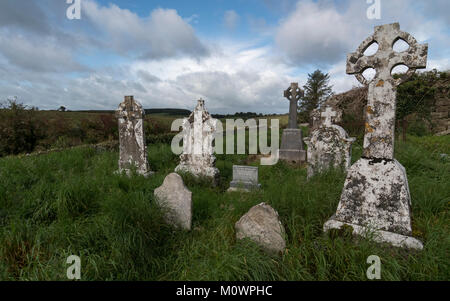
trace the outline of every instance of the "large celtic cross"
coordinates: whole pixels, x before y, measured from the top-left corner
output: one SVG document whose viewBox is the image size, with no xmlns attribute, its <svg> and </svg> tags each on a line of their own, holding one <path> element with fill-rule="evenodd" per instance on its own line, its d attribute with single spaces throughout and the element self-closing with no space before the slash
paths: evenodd
<svg viewBox="0 0 450 301">
<path fill-rule="evenodd" d="M 288 128 L 292 129 L 296 129 L 297 127 L 297 105 L 300 98 L 304 96 L 304 91 L 302 90 L 298 87 L 298 83 L 291 83 L 290 87 L 286 90 L 284 92 L 284 97 L 286 97 L 290 102 L 289 115 Z"/>
<path fill-rule="evenodd" d="M 398 23 L 394 23 L 375 27 L 375 33 L 362 42 L 356 52 L 348 54 L 347 61 L 347 74 L 354 74 L 361 83 L 369 86 L 368 91 L 368 100 L 366 110 L 366 119 L 363 156 L 367 158 L 374 158 L 393 159 L 394 155 L 395 118 L 396 104 L 396 96 L 397 86 L 404 81 L 414 73 L 416 69 L 426 68 L 428 48 L 428 44 L 418 44 L 414 37 L 408 33 L 400 31 L 400 27 Z M 395 80 L 391 74 L 392 69 L 399 65 L 406 65 L 409 69 L 403 77 Z M 402 52 L 398 52 L 394 51 L 393 46 L 398 40 L 403 40 L 409 45 L 408 49 Z M 362 74 L 367 68 L 372 68 L 376 70 L 376 75 L 370 82 L 365 79 Z M 365 57 L 364 53 L 373 43 L 377 43 L 379 47 L 377 52 L 373 55 Z"/>
</svg>

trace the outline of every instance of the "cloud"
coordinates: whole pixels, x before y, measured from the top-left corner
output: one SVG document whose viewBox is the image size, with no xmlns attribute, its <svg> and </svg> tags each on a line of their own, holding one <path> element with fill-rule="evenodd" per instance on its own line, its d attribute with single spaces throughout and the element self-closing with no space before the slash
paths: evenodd
<svg viewBox="0 0 450 301">
<path fill-rule="evenodd" d="M 238 14 L 233 10 L 229 10 L 224 13 L 224 20 L 223 18 L 224 25 L 227 29 L 232 30 L 234 30 L 236 27 L 238 23 L 240 18 Z"/>
<path fill-rule="evenodd" d="M 276 33 L 275 40 L 277 45 L 287 56 L 291 60 L 300 65 L 313 64 L 327 64 L 336 62 L 340 60 L 344 57 L 346 52 L 352 45 L 355 29 L 349 19 L 341 13 L 339 13 L 334 5 L 328 2 L 314 2 L 307 0 L 298 2 L 296 8 L 286 19 L 282 20 Z"/>
<path fill-rule="evenodd" d="M 123 54 L 155 59 L 183 55 L 188 55 L 194 57 L 199 57 L 207 55 L 208 51 L 206 47 L 201 43 L 190 24 L 181 18 L 175 9 L 164 9 L 160 8 L 153 10 L 149 16 L 145 18 L 141 18 L 134 13 L 126 9 L 122 9 L 115 4 L 111 4 L 107 7 L 100 6 L 95 2 L 91 0 L 86 0 L 82 2 L 83 6 L 83 13 L 89 20 L 101 33 L 106 35 L 106 39 L 110 47 Z"/>
<path fill-rule="evenodd" d="M 38 40 L 28 37 L 11 35 L 4 32 L 0 36 L 0 52 L 7 60 L 11 64 L 30 70 L 37 72 L 61 72 L 84 71 L 88 69 L 74 60 L 70 49 L 58 44 L 56 40 L 51 38 L 43 37 Z"/>
<path fill-rule="evenodd" d="M 44 11 L 38 6 L 36 2 L 32 1 L 14 0 L 2 0 L 0 3 L 0 27 L 13 27 L 18 28 L 37 33 L 50 33 L 50 27 L 46 19 Z"/>
</svg>

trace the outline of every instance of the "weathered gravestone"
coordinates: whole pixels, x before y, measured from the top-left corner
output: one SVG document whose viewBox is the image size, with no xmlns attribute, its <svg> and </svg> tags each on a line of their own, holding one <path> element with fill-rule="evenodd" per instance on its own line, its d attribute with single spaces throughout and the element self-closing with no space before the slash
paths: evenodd
<svg viewBox="0 0 450 301">
<path fill-rule="evenodd" d="M 321 108 L 315 109 L 311 111 L 310 116 L 310 121 L 309 126 L 310 132 L 311 132 L 317 129 L 324 124 L 325 120 L 325 116 L 324 114 L 326 109 L 329 107 L 333 110 L 334 113 L 332 117 L 332 123 L 337 123 L 342 121 L 342 111 L 333 106 L 326 103 Z"/>
<path fill-rule="evenodd" d="M 341 127 L 332 123 L 332 117 L 336 117 L 337 113 L 330 107 L 326 107 L 321 114 L 321 117 L 325 119 L 321 126 L 311 132 L 310 137 L 306 137 L 304 140 L 308 147 L 307 150 L 307 158 L 308 166 L 307 175 L 309 179 L 311 177 L 316 173 L 322 172 L 332 167 L 335 168 L 341 167 L 346 170 L 350 167 L 351 159 L 351 149 L 352 143 L 357 139 L 348 137 L 347 132 Z"/>
<path fill-rule="evenodd" d="M 280 252 L 284 252 L 286 245 L 284 237 L 285 235 L 285 230 L 279 219 L 278 213 L 270 206 L 264 203 L 261 203 L 253 207 L 244 215 L 239 220 L 235 225 L 237 240 L 241 239 L 248 238 L 260 246 L 269 253 L 275 254 L 279 254 Z"/>
<path fill-rule="evenodd" d="M 258 167 L 246 166 L 233 165 L 233 179 L 230 183 L 230 187 L 227 191 L 249 191 L 258 189 L 262 186 L 258 183 Z"/>
<path fill-rule="evenodd" d="M 211 178 L 214 184 L 217 184 L 219 176 L 219 171 L 215 166 L 216 157 L 213 155 L 214 149 L 213 144 L 214 136 L 218 126 L 218 120 L 211 117 L 204 105 L 204 100 L 200 99 L 195 109 L 188 118 L 185 118 L 182 125 L 183 129 L 183 152 L 180 156 L 180 163 L 175 170 L 177 172 L 186 172 L 196 176 Z"/>
<path fill-rule="evenodd" d="M 298 87 L 298 83 L 291 83 L 291 85 L 288 89 L 284 91 L 284 96 L 290 101 L 289 115 L 288 128 L 283 130 L 281 146 L 279 150 L 279 159 L 291 162 L 304 162 L 306 159 L 306 153 L 303 146 L 302 131 L 298 128 L 297 123 L 297 107 L 299 99 L 303 96 L 304 92 Z"/>
<path fill-rule="evenodd" d="M 180 175 L 171 172 L 164 180 L 162 185 L 154 190 L 154 193 L 156 201 L 166 212 L 165 219 L 167 223 L 179 228 L 186 230 L 190 230 L 192 221 L 192 193 L 186 187 Z"/>
<path fill-rule="evenodd" d="M 347 74 L 354 74 L 361 83 L 368 84 L 368 101 L 366 109 L 366 120 L 363 157 L 359 160 L 349 169 L 336 213 L 324 226 L 324 230 L 337 229 L 345 225 L 352 226 L 354 234 L 366 236 L 370 232 L 376 241 L 389 243 L 395 246 L 422 250 L 423 246 L 420 241 L 412 237 L 411 218 L 411 201 L 406 172 L 404 168 L 394 157 L 394 142 L 396 95 L 396 87 L 417 69 L 426 67 L 428 44 L 419 44 L 410 34 L 401 31 L 398 23 L 375 27 L 375 33 L 364 41 L 355 52 L 348 55 L 347 64 Z M 407 65 L 409 69 L 405 76 L 399 79 L 394 79 L 391 74 L 392 69 L 399 64 Z M 408 50 L 401 52 L 395 52 L 392 45 L 400 38 L 410 45 Z M 373 80 L 368 83 L 361 73 L 369 67 L 376 69 L 376 74 Z M 379 46 L 377 53 L 371 56 L 364 56 L 365 50 L 375 41 Z"/>
<path fill-rule="evenodd" d="M 116 117 L 118 118 L 119 140 L 120 145 L 119 164 L 119 173 L 125 172 L 128 176 L 133 168 L 135 168 L 137 173 L 146 176 L 151 175 L 152 173 L 149 168 L 143 123 L 144 111 L 142 107 L 138 102 L 134 100 L 133 96 L 125 96 L 125 100 L 121 103 L 116 111 Z"/>
</svg>

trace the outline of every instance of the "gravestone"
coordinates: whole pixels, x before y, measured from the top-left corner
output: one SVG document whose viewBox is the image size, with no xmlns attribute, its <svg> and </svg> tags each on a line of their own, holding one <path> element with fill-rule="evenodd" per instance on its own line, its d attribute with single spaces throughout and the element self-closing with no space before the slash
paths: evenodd
<svg viewBox="0 0 450 301">
<path fill-rule="evenodd" d="M 230 183 L 230 187 L 227 191 L 249 191 L 258 189 L 262 186 L 258 183 L 258 167 L 246 166 L 233 165 L 233 179 Z"/>
<path fill-rule="evenodd" d="M 198 177 L 198 176 L 205 177 L 212 179 L 213 184 L 217 184 L 219 177 L 219 171 L 215 166 L 216 157 L 213 155 L 214 149 L 213 144 L 214 136 L 218 126 L 218 120 L 211 117 L 207 111 L 204 104 L 204 100 L 199 99 L 196 107 L 189 117 L 184 119 L 182 124 L 183 130 L 183 152 L 180 156 L 180 163 L 175 170 L 177 172 L 186 172 Z"/>
<path fill-rule="evenodd" d="M 341 127 L 332 123 L 332 118 L 337 116 L 337 114 L 332 107 L 327 107 L 322 111 L 321 116 L 324 120 L 321 126 L 311 132 L 310 137 L 306 137 L 304 140 L 308 147 L 307 150 L 307 162 L 308 164 L 307 177 L 310 178 L 315 174 L 325 171 L 330 168 L 335 168 L 342 167 L 345 171 L 350 167 L 351 161 L 351 147 L 356 138 L 350 138 L 345 130 Z"/>
<path fill-rule="evenodd" d="M 298 128 L 297 123 L 297 107 L 299 99 L 304 95 L 304 92 L 298 87 L 298 83 L 291 83 L 291 85 L 288 89 L 284 91 L 284 96 L 290 101 L 288 127 L 283 130 L 281 146 L 279 150 L 279 159 L 281 160 L 298 163 L 306 161 L 306 153 L 303 146 L 302 131 Z"/>
<path fill-rule="evenodd" d="M 279 219 L 278 213 L 270 206 L 264 203 L 261 203 L 253 207 L 244 215 L 239 220 L 235 225 L 236 233 L 236 237 L 238 240 L 247 238 L 253 241 L 269 253 L 274 254 L 283 253 L 286 247 L 286 243 L 284 238 L 285 234 L 284 228 Z"/>
<path fill-rule="evenodd" d="M 149 168 L 143 123 L 144 114 L 145 114 L 141 104 L 134 100 L 134 96 L 125 96 L 125 100 L 121 103 L 116 111 L 116 116 L 118 119 L 119 141 L 120 146 L 119 163 L 119 173 L 125 172 L 128 175 L 130 175 L 131 170 L 135 168 L 137 173 L 146 176 L 151 175 L 152 173 Z"/>
<path fill-rule="evenodd" d="M 428 44 L 419 44 L 410 34 L 401 31 L 398 23 L 375 27 L 375 34 L 364 40 L 355 53 L 348 54 L 347 63 L 347 74 L 354 74 L 361 83 L 369 86 L 368 91 L 368 101 L 366 109 L 366 118 L 363 157 L 350 167 L 347 176 L 336 213 L 324 226 L 324 230 L 337 229 L 345 225 L 352 226 L 354 234 L 365 236 L 371 233 L 375 241 L 388 243 L 395 246 L 422 250 L 423 246 L 420 241 L 412 237 L 411 218 L 411 198 L 405 169 L 394 157 L 394 144 L 396 93 L 397 86 L 414 73 L 416 69 L 425 68 L 427 59 Z M 405 64 L 410 69 L 402 78 L 394 79 L 391 74 L 391 69 L 400 64 Z M 410 47 L 404 52 L 394 52 L 393 47 L 394 43 L 400 39 L 404 40 Z M 376 76 L 369 82 L 362 76 L 362 72 L 369 67 L 376 69 Z M 374 42 L 380 44 L 377 53 L 371 56 L 364 56 L 365 50 Z"/>
<path fill-rule="evenodd" d="M 190 230 L 192 221 L 192 193 L 186 187 L 180 175 L 171 172 L 164 180 L 162 185 L 154 190 L 154 193 L 156 201 L 165 211 L 165 219 L 167 223 L 179 228 L 186 230 Z"/>
</svg>

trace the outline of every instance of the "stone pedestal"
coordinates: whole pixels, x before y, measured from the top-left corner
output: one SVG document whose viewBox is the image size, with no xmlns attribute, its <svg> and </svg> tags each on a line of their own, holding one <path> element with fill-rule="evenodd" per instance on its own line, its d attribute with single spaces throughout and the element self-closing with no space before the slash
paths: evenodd
<svg viewBox="0 0 450 301">
<path fill-rule="evenodd" d="M 279 159 L 282 160 L 296 163 L 305 162 L 306 160 L 306 152 L 303 147 L 302 133 L 301 129 L 284 129 L 282 136 L 281 148 L 279 150 Z"/>
<path fill-rule="evenodd" d="M 339 204 L 335 215 L 324 224 L 324 232 L 333 229 L 339 229 L 344 225 L 352 226 L 354 234 L 365 236 L 373 236 L 375 241 L 389 243 L 395 246 L 422 250 L 423 246 L 420 241 L 412 237 L 410 193 L 405 169 L 397 160 L 369 159 L 362 158 L 352 165 L 348 172 Z"/>
</svg>

